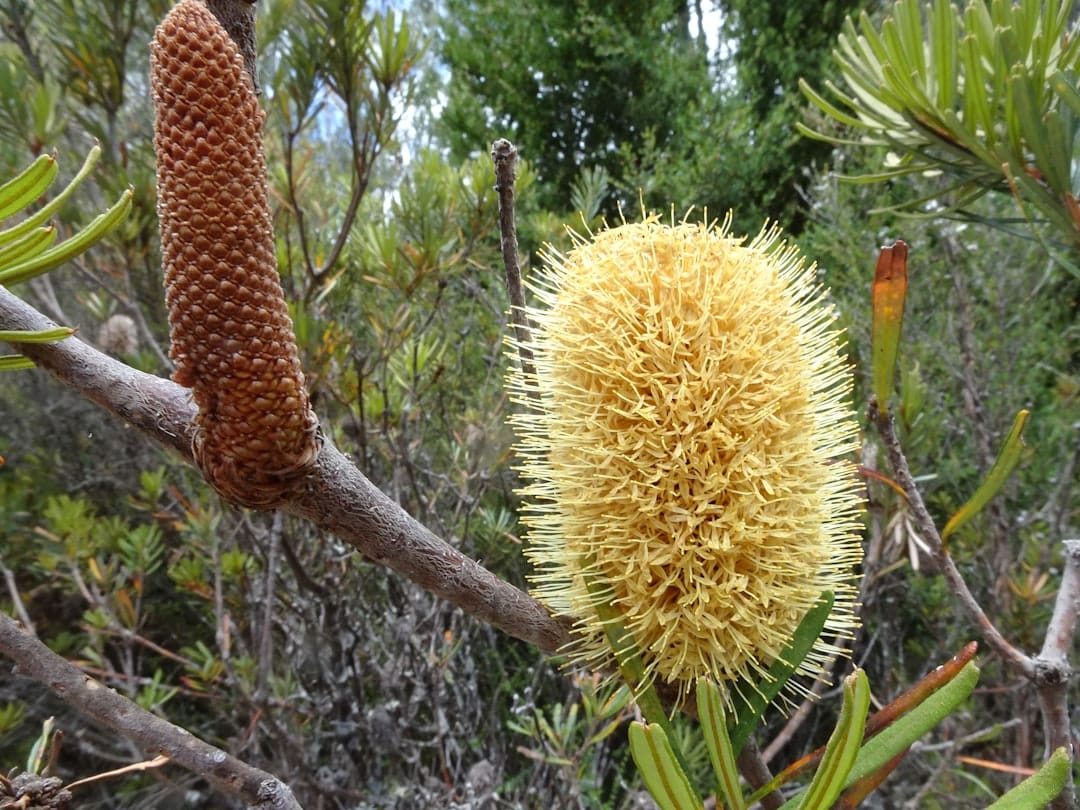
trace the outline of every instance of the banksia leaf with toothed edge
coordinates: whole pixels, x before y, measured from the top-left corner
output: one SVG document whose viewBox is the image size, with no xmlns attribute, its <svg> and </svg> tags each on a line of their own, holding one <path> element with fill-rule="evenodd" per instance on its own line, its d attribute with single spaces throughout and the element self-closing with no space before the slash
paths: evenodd
<svg viewBox="0 0 1080 810">
<path fill-rule="evenodd" d="M 277 272 L 262 135 L 263 114 L 240 52 L 211 11 L 200 0 L 181 0 L 157 27 L 151 46 L 151 86 L 154 103 L 159 215 L 171 342 L 170 355 L 176 364 L 175 381 L 192 389 L 198 412 L 193 448 L 195 459 L 212 485 L 228 499 L 250 507 L 272 507 L 291 495 L 314 464 L 319 447 L 317 421 L 309 403 L 291 322 Z"/>
<path fill-rule="evenodd" d="M 649 680 L 658 677 L 687 690 L 699 676 L 710 676 L 730 689 L 734 680 L 759 678 L 785 647 L 805 614 L 826 590 L 837 598 L 825 632 L 850 636 L 856 621 L 859 485 L 851 463 L 841 458 L 856 448 L 857 426 L 848 400 L 853 376 L 841 356 L 834 318 L 802 257 L 769 229 L 748 244 L 714 225 L 684 223 L 668 226 L 652 218 L 597 233 L 590 241 L 575 234 L 576 246 L 565 255 L 550 251 L 534 289 L 540 305 L 531 309 L 535 377 L 512 372 L 511 385 L 525 411 L 515 416 L 523 471 L 531 481 L 524 490 L 534 593 L 556 613 L 577 618 L 578 644 L 568 652 L 573 663 L 611 665 L 603 628 L 613 613 L 633 639 Z M 814 676 L 834 647 L 820 639 L 797 671 Z"/>
</svg>

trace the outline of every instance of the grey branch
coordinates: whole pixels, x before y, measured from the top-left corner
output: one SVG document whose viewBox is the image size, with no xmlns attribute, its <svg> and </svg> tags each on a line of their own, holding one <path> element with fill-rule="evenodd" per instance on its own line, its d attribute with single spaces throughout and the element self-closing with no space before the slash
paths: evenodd
<svg viewBox="0 0 1080 810">
<path fill-rule="evenodd" d="M 247 71 L 251 79 L 256 94 L 260 93 L 257 70 L 257 55 L 255 5 L 254 0 L 205 0 L 207 6 L 225 29 L 242 54 Z"/>
<path fill-rule="evenodd" d="M 5 614 L 0 613 L 0 649 L 17 664 L 17 672 L 47 685 L 61 699 L 95 722 L 130 739 L 148 754 L 164 754 L 174 763 L 202 776 L 217 790 L 243 798 L 252 810 L 303 810 L 287 786 L 270 774 L 249 765 L 195 737 L 185 730 L 147 711 L 86 675 L 77 667 L 51 651 L 35 637 L 23 631 L 16 622 Z"/>
<path fill-rule="evenodd" d="M 531 336 L 526 314 L 524 292 L 519 260 L 515 213 L 515 191 L 517 150 L 509 140 L 499 139 L 493 143 L 491 154 L 495 166 L 496 180 L 495 189 L 498 195 L 501 250 L 505 272 L 505 281 L 510 302 L 510 316 L 514 331 L 514 337 L 524 379 L 530 381 L 535 378 L 531 345 Z"/>
</svg>

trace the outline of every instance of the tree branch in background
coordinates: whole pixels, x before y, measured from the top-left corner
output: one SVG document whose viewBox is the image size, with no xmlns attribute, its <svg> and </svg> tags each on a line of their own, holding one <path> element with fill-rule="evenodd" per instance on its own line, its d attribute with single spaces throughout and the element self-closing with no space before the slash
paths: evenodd
<svg viewBox="0 0 1080 810">
<path fill-rule="evenodd" d="M 1013 669 L 1034 684 L 1043 714 L 1047 756 L 1062 745 L 1072 754 L 1071 729 L 1068 710 L 1068 687 L 1072 672 L 1067 653 L 1071 647 L 1080 599 L 1080 540 L 1064 540 L 1066 562 L 1051 621 L 1046 634 L 1042 651 L 1036 657 L 1030 657 L 1009 643 L 987 616 L 970 590 L 944 544 L 911 473 L 897 434 L 895 422 L 891 414 L 880 409 L 876 401 L 871 401 L 869 416 L 883 442 L 893 472 L 905 495 L 921 535 L 932 547 L 934 561 L 957 602 L 979 628 L 988 645 Z M 1074 787 L 1070 773 L 1064 789 L 1050 805 L 1055 810 L 1065 810 L 1074 806 Z"/>
<path fill-rule="evenodd" d="M 531 337 L 525 310 L 525 301 L 519 259 L 515 214 L 514 210 L 517 150 L 508 139 L 499 139 L 493 143 L 491 155 L 495 165 L 496 180 L 495 189 L 498 195 L 501 247 L 507 289 L 510 302 L 510 315 L 513 326 L 516 346 L 525 379 L 535 379 L 531 347 Z"/>
<path fill-rule="evenodd" d="M 243 799 L 254 810 L 302 810 L 289 788 L 274 776 L 251 766 L 200 740 L 187 731 L 143 709 L 85 674 L 77 667 L 51 651 L 35 637 L 23 631 L 13 619 L 0 612 L 0 649 L 17 664 L 19 674 L 46 684 L 61 699 L 98 724 L 131 739 L 147 754 L 164 754 L 174 763 L 206 779 L 215 789 Z"/>
<path fill-rule="evenodd" d="M 1064 540 L 1065 564 L 1061 583 L 1040 653 L 1034 657 L 1035 672 L 1034 679 L 1043 719 L 1046 738 L 1045 745 L 1048 752 L 1063 746 L 1073 756 L 1068 694 L 1072 672 L 1067 655 L 1072 646 L 1080 601 L 1080 539 Z M 1070 769 L 1064 789 L 1053 805 L 1054 809 L 1074 807 L 1075 802 L 1075 787 Z"/>
<path fill-rule="evenodd" d="M 498 577 L 433 534 L 376 487 L 338 450 L 325 441 L 314 470 L 301 492 L 282 508 L 347 542 L 371 560 L 397 571 L 432 593 L 460 607 L 465 612 L 552 655 L 570 640 L 568 623 L 554 619 L 537 600 Z M 58 379 L 105 409 L 125 420 L 153 441 L 172 450 L 191 463 L 191 431 L 195 410 L 187 390 L 174 383 L 133 369 L 101 353 L 74 337 L 54 344 L 17 344 L 19 351 Z M 35 330 L 52 328 L 56 325 L 8 291 L 0 287 L 0 322 L 8 329 Z"/>
<path fill-rule="evenodd" d="M 218 20 L 239 49 L 256 94 L 260 93 L 257 70 L 257 45 L 255 27 L 255 0 L 206 0 L 208 7 Z"/>
</svg>

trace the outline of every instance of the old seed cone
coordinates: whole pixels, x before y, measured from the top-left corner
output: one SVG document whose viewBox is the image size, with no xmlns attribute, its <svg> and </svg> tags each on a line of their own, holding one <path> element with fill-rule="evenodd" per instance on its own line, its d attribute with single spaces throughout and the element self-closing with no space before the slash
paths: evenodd
<svg viewBox="0 0 1080 810">
<path fill-rule="evenodd" d="M 199 0 L 180 0 L 157 28 L 151 46 L 151 85 L 154 104 L 159 216 L 175 381 L 192 389 L 198 412 L 193 448 L 195 459 L 212 485 L 229 500 L 251 507 L 272 507 L 290 496 L 313 466 L 319 447 L 317 421 L 309 403 L 291 322 L 277 272 L 262 135 L 263 114 L 240 52 L 211 11 Z"/>
</svg>

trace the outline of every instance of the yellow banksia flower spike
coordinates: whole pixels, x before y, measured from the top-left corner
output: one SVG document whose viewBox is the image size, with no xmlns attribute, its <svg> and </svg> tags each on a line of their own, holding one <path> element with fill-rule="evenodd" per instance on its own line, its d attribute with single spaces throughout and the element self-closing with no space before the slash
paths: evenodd
<svg viewBox="0 0 1080 810">
<path fill-rule="evenodd" d="M 689 686 L 701 675 L 725 684 L 762 674 L 787 645 L 803 616 L 825 590 L 837 598 L 825 632 L 849 636 L 856 624 L 860 484 L 846 455 L 857 447 L 857 426 L 849 401 L 853 377 L 841 354 L 838 329 L 811 267 L 771 229 L 749 242 L 728 235 L 726 224 L 666 224 L 651 217 L 582 238 L 565 255 L 549 250 L 534 290 L 539 303 L 527 312 L 533 323 L 534 376 L 511 372 L 511 386 L 524 410 L 514 417 L 522 470 L 530 482 L 523 490 L 534 593 L 557 614 L 575 617 L 578 642 L 568 653 L 573 663 L 612 665 L 601 616 L 614 611 L 636 645 L 648 678 Z M 799 671 L 813 676 L 834 647 L 820 640 Z"/>
<path fill-rule="evenodd" d="M 158 202 L 174 379 L 192 389 L 198 412 L 193 448 L 195 457 L 210 483 L 229 500 L 251 507 L 272 507 L 290 496 L 314 464 L 319 448 L 317 420 L 310 406 L 292 326 L 277 271 L 262 134 L 263 113 L 240 51 L 202 0 L 181 0 L 157 27 L 151 46 L 151 86 L 155 112 Z"/>
</svg>

